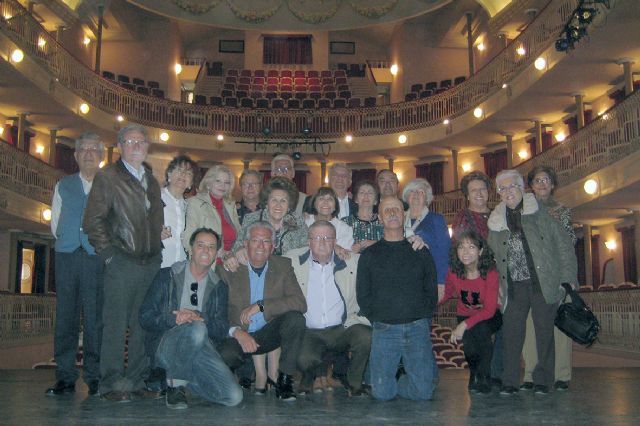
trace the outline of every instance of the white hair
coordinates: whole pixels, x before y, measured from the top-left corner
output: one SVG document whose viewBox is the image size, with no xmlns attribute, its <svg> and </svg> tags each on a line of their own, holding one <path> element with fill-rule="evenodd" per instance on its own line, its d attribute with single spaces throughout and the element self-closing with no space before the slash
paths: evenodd
<svg viewBox="0 0 640 426">
<path fill-rule="evenodd" d="M 336 170 L 337 169 L 341 168 L 347 170 L 349 177 L 350 181 L 352 178 L 352 170 L 348 168 L 348 166 L 344 163 L 334 163 L 329 167 L 328 174 L 330 178 Z"/>
<path fill-rule="evenodd" d="M 496 182 L 496 188 L 500 187 L 500 182 L 506 179 L 513 178 L 517 181 L 521 188 L 524 188 L 524 180 L 521 174 L 517 170 L 511 169 L 506 169 L 499 172 L 495 178 Z"/>
<path fill-rule="evenodd" d="M 98 146 L 102 154 L 104 150 L 104 145 L 99 135 L 95 133 L 91 132 L 85 132 L 76 139 L 75 143 L 75 147 L 76 151 L 80 149 L 84 141 L 93 141 L 98 142 Z"/>
<path fill-rule="evenodd" d="M 294 161 L 289 155 L 285 154 L 279 154 L 274 157 L 271 162 L 271 171 L 272 173 L 275 169 L 275 165 L 277 161 L 285 160 L 289 162 L 290 163 L 291 169 L 295 169 L 295 166 Z"/>
<path fill-rule="evenodd" d="M 405 187 L 402 193 L 402 199 L 406 202 L 408 202 L 409 193 L 417 189 L 422 189 L 425 193 L 426 197 L 425 198 L 426 206 L 430 205 L 433 199 L 433 191 L 431 186 L 427 180 L 423 178 L 417 178 L 410 181 Z"/>
</svg>

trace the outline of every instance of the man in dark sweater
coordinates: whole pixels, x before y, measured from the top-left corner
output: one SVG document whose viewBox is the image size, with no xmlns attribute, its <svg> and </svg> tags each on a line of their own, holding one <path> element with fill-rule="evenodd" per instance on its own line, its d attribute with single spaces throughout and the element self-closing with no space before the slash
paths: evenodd
<svg viewBox="0 0 640 426">
<path fill-rule="evenodd" d="M 361 309 L 361 314 L 371 321 L 373 328 L 370 362 L 372 396 L 379 400 L 389 400 L 397 396 L 414 400 L 429 400 L 433 392 L 433 359 L 430 335 L 430 322 L 437 303 L 437 283 L 435 265 L 430 252 L 425 248 L 414 251 L 410 242 L 405 239 L 403 234 L 404 214 L 402 202 L 393 196 L 382 200 L 379 207 L 379 215 L 384 227 L 384 237 L 361 255 L 358 265 L 356 289 L 358 303 Z M 396 381 L 395 376 L 401 358 L 406 372 Z"/>
</svg>

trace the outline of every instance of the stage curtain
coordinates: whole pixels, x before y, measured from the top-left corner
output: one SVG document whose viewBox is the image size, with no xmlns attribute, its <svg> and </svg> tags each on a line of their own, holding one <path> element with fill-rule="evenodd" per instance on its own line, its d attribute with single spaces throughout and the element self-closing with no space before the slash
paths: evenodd
<svg viewBox="0 0 640 426">
<path fill-rule="evenodd" d="M 443 170 L 444 162 L 435 162 L 433 163 L 419 165 L 415 166 L 416 170 L 416 178 L 423 178 L 427 180 L 430 184 L 432 188 L 434 195 L 439 195 L 444 193 L 443 178 Z"/>
<path fill-rule="evenodd" d="M 635 227 L 633 226 L 619 229 L 621 235 L 624 272 L 625 281 L 628 282 L 637 283 L 638 281 L 636 265 L 635 240 Z"/>
<path fill-rule="evenodd" d="M 265 36 L 263 40 L 263 64 L 312 64 L 312 51 L 311 36 L 305 35 L 301 36 Z"/>
<path fill-rule="evenodd" d="M 507 169 L 507 149 L 502 149 L 491 153 L 482 154 L 484 162 L 485 173 L 491 178 L 494 179 L 498 173 L 502 170 Z"/>
</svg>

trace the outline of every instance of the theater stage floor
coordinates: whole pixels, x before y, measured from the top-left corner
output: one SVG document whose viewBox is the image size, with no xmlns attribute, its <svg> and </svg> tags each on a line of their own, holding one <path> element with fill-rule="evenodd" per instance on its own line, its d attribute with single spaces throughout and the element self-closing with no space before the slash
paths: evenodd
<svg viewBox="0 0 640 426">
<path fill-rule="evenodd" d="M 44 391 L 54 381 L 53 370 L 0 370 L 0 424 L 31 425 L 89 424 L 94 425 L 187 425 L 200 424 L 241 425 L 258 424 L 281 425 L 369 425 L 376 424 L 395 425 L 404 424 L 487 425 L 562 424 L 579 425 L 640 425 L 640 368 L 575 368 L 570 391 L 540 396 L 522 391 L 514 397 L 500 397 L 495 390 L 491 395 L 469 395 L 466 391 L 467 370 L 441 370 L 441 379 L 434 400 L 429 402 L 413 402 L 402 400 L 380 403 L 367 398 L 350 399 L 343 390 L 299 398 L 296 402 L 288 403 L 276 400 L 274 395 L 259 397 L 246 393 L 244 402 L 237 407 L 227 408 L 192 399 L 190 408 L 185 411 L 174 411 L 166 408 L 162 399 L 119 404 L 102 401 L 96 397 L 87 397 L 85 385 L 78 381 L 78 389 L 75 395 L 57 398 L 45 396 Z"/>
</svg>

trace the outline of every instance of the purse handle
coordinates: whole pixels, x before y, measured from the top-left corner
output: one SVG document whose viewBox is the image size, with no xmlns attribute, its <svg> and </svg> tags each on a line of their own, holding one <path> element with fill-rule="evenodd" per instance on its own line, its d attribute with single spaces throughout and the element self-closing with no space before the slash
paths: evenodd
<svg viewBox="0 0 640 426">
<path fill-rule="evenodd" d="M 571 296 L 571 300 L 574 305 L 581 309 L 585 309 L 586 308 L 586 304 L 579 294 L 576 292 L 570 284 L 565 282 L 565 283 L 560 284 L 565 291 L 565 297 L 562 299 L 565 300 L 567 295 Z"/>
</svg>

